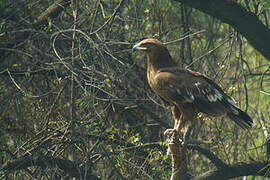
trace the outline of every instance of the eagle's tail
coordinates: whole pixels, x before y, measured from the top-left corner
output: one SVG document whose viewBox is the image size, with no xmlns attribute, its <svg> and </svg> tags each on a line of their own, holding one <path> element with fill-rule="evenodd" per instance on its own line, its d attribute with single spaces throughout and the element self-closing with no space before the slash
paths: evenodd
<svg viewBox="0 0 270 180">
<path fill-rule="evenodd" d="M 227 116 L 243 129 L 247 129 L 251 127 L 252 127 L 252 123 L 253 123 L 252 119 L 250 118 L 248 114 L 239 109 L 235 107 L 234 106 L 234 110 L 232 111 L 227 113 Z"/>
</svg>

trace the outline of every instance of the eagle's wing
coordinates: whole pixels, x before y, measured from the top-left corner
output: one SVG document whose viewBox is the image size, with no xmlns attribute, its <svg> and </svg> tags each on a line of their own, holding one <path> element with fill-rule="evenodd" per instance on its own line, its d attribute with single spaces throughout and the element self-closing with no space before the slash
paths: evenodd
<svg viewBox="0 0 270 180">
<path fill-rule="evenodd" d="M 152 87 L 155 92 L 164 99 L 172 105 L 191 104 L 199 111 L 212 115 L 220 115 L 225 114 L 232 120 L 237 123 L 240 127 L 244 128 L 248 128 L 252 126 L 252 119 L 244 112 L 238 108 L 234 100 L 230 97 L 224 93 L 224 92 L 218 85 L 208 78 L 198 73 L 188 70 L 177 68 L 163 68 L 158 71 L 154 77 Z"/>
<path fill-rule="evenodd" d="M 212 81 L 206 77 L 198 73 L 188 70 L 177 68 L 164 68 L 157 72 L 157 73 L 154 77 L 155 86 L 153 88 L 160 96 L 171 104 L 180 103 L 191 103 L 200 111 L 208 114 L 215 115 L 220 115 L 238 109 L 233 99 L 226 95 L 220 87 Z"/>
</svg>

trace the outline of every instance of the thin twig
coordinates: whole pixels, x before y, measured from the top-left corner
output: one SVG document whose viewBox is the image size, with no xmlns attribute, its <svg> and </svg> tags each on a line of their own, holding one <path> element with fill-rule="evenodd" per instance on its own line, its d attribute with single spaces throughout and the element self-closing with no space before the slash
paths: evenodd
<svg viewBox="0 0 270 180">
<path fill-rule="evenodd" d="M 187 35 L 178 39 L 168 42 L 164 43 L 165 45 L 169 45 L 183 40 L 192 36 L 202 33 L 206 32 L 206 30 L 200 30 L 200 31 L 190 34 Z"/>
<path fill-rule="evenodd" d="M 185 67 L 188 68 L 189 67 L 196 62 L 200 60 L 209 54 L 210 54 L 219 48 L 230 40 L 232 36 L 232 32 L 227 38 L 224 38 L 226 39 L 214 48 L 204 54 L 197 58 L 191 63 L 187 66 Z"/>
</svg>

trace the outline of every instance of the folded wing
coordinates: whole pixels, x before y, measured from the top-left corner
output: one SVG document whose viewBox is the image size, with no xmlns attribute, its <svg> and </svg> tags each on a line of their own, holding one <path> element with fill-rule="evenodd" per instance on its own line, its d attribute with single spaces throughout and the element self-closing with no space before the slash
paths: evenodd
<svg viewBox="0 0 270 180">
<path fill-rule="evenodd" d="M 163 68 L 156 74 L 155 79 L 155 87 L 153 87 L 157 94 L 171 104 L 185 104 L 189 103 L 195 107 L 197 111 L 212 115 L 220 115 L 225 114 L 234 121 L 240 126 L 244 128 L 251 127 L 252 121 L 247 114 L 239 109 L 233 99 L 224 93 L 224 91 L 218 85 L 208 78 L 198 73 L 189 70 L 177 68 Z"/>
</svg>

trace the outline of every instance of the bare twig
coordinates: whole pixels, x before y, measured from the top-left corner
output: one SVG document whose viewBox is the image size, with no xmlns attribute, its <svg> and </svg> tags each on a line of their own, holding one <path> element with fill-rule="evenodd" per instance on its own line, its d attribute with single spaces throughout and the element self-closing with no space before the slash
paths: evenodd
<svg viewBox="0 0 270 180">
<path fill-rule="evenodd" d="M 201 30 L 194 33 L 190 34 L 189 34 L 185 36 L 175 40 L 164 43 L 165 45 L 169 45 L 183 40 L 192 36 L 206 32 L 206 30 Z"/>
</svg>

